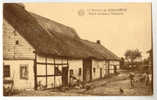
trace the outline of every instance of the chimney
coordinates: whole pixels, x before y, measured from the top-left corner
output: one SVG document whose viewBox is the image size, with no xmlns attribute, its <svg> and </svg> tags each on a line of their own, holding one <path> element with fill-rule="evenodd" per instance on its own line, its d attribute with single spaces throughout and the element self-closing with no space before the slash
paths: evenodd
<svg viewBox="0 0 157 100">
<path fill-rule="evenodd" d="M 96 42 L 97 44 L 101 44 L 100 40 L 97 40 Z"/>
</svg>

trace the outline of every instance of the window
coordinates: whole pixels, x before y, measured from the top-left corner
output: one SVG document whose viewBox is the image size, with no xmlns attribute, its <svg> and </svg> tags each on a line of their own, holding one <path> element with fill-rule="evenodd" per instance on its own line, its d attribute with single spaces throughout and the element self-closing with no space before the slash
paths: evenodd
<svg viewBox="0 0 157 100">
<path fill-rule="evenodd" d="M 28 65 L 20 65 L 20 79 L 28 79 Z"/>
<path fill-rule="evenodd" d="M 81 68 L 79 68 L 79 70 L 78 75 L 81 76 Z"/>
<path fill-rule="evenodd" d="M 96 68 L 93 68 L 93 72 L 95 73 L 96 72 Z"/>
<path fill-rule="evenodd" d="M 18 39 L 17 41 L 16 39 L 16 45 L 20 44 L 19 43 Z"/>
<path fill-rule="evenodd" d="M 3 76 L 6 77 L 10 77 L 10 65 L 4 65 L 3 72 L 4 73 Z"/>
</svg>

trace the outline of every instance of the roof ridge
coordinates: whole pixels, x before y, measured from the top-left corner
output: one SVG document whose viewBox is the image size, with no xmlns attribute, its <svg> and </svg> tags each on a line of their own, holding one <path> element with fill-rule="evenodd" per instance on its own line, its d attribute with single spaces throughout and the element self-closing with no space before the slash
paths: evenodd
<svg viewBox="0 0 157 100">
<path fill-rule="evenodd" d="M 41 20 L 42 22 L 43 20 L 44 24 L 49 25 L 51 25 L 52 28 L 52 26 L 56 28 L 53 29 L 51 28 L 50 30 L 56 31 L 58 33 L 62 34 L 66 36 L 71 36 L 76 38 L 80 38 L 78 34 L 77 33 L 74 28 L 68 26 L 60 23 L 48 18 L 42 16 L 34 13 L 32 12 L 28 12 L 32 15 L 30 16 L 36 17 L 34 18 L 38 21 L 40 18 L 40 23 L 38 24 L 42 23 Z M 45 28 L 49 29 L 49 26 L 46 26 L 44 25 Z M 46 24 L 44 21 L 47 21 Z"/>
<path fill-rule="evenodd" d="M 117 59 L 119 59 L 119 57 L 111 51 L 104 46 L 104 45 L 96 43 L 97 42 L 90 41 L 85 39 L 81 39 L 84 41 L 89 42 L 104 49 L 103 51 L 106 50 L 110 56 L 113 56 Z M 96 49 L 95 47 L 94 49 Z"/>
</svg>

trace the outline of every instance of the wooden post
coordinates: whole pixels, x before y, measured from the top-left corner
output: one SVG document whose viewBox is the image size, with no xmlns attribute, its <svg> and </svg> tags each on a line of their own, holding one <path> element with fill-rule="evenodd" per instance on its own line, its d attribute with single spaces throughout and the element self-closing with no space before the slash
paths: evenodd
<svg viewBox="0 0 157 100">
<path fill-rule="evenodd" d="M 34 51 L 35 55 L 34 64 L 34 89 L 37 90 L 37 56 L 36 51 Z"/>
<path fill-rule="evenodd" d="M 63 68 L 63 59 L 65 58 L 61 57 L 61 62 Z"/>
<path fill-rule="evenodd" d="M 68 73 L 69 73 L 69 63 L 68 63 L 68 58 L 67 58 L 67 68 L 68 68 Z M 69 86 L 69 81 L 67 85 Z M 69 77 L 68 77 L 68 80 L 69 80 Z M 68 76 L 70 76 L 68 75 Z M 70 79 L 71 80 L 71 78 Z"/>
<path fill-rule="evenodd" d="M 55 61 L 55 57 L 54 59 L 54 89 L 55 87 L 55 80 L 56 82 L 55 75 L 55 66 L 56 68 Z"/>
<path fill-rule="evenodd" d="M 46 67 L 46 88 L 47 86 L 47 55 L 45 59 Z"/>
<path fill-rule="evenodd" d="M 108 76 L 110 76 L 110 59 L 108 62 Z"/>
</svg>

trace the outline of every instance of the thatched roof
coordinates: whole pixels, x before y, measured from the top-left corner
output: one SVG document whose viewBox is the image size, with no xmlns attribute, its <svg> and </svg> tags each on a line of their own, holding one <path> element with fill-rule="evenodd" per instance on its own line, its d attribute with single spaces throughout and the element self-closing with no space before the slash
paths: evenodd
<svg viewBox="0 0 157 100">
<path fill-rule="evenodd" d="M 92 46 L 92 49 L 96 50 L 100 53 L 101 53 L 103 57 L 104 55 L 104 59 L 105 58 L 108 60 L 119 60 L 121 59 L 112 52 L 106 48 L 102 45 L 97 43 L 86 40 L 82 40 L 82 42 L 90 46 L 91 48 Z"/>
<path fill-rule="evenodd" d="M 102 59 L 106 59 L 105 54 L 103 56 L 102 53 L 98 49 L 94 49 L 93 46 L 94 45 L 90 45 L 84 41 L 80 39 L 75 30 L 69 27 L 51 20 L 40 16 L 36 14 L 32 13 L 29 12 L 25 10 L 24 6 L 19 6 L 21 5 L 10 3 L 12 4 L 6 3 L 8 4 L 4 4 L 4 16 L 5 20 L 7 20 L 9 24 L 11 24 L 20 34 L 21 35 L 33 46 L 38 54 L 43 55 L 55 56 L 59 57 L 78 58 L 89 58 Z M 104 53 L 108 53 L 110 52 L 106 52 Z"/>
<path fill-rule="evenodd" d="M 45 29 L 50 32 L 59 34 L 59 35 L 72 38 L 79 38 L 79 37 L 73 28 L 69 27 L 54 21 L 41 16 L 31 12 L 28 12 L 34 17 L 35 17 L 36 20 L 37 18 L 38 23 Z"/>
</svg>

